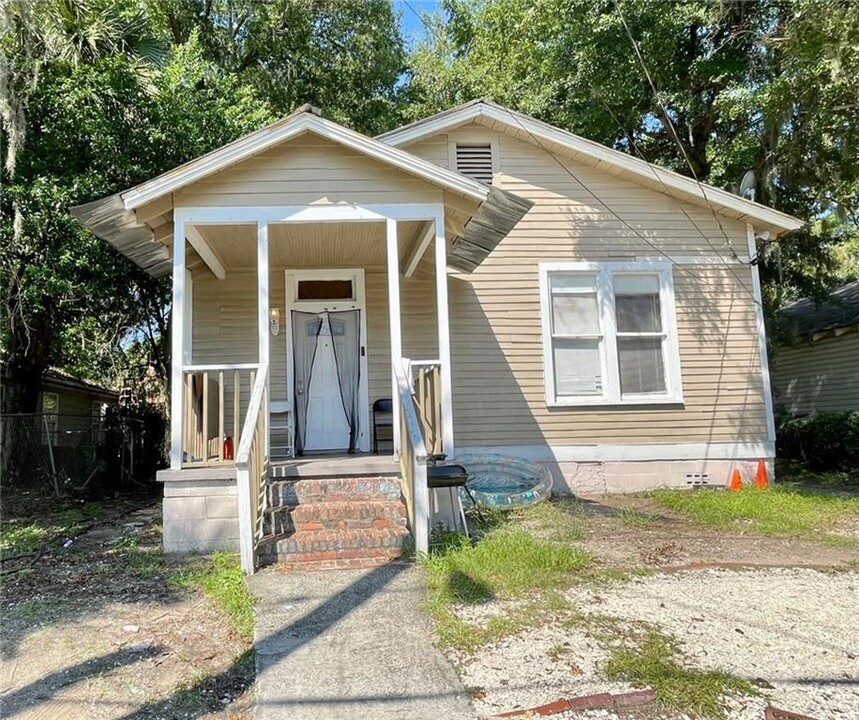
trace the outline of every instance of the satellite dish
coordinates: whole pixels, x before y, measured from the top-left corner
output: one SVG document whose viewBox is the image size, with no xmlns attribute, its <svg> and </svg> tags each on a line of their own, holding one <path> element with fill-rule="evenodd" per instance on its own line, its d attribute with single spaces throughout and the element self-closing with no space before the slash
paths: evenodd
<svg viewBox="0 0 859 720">
<path fill-rule="evenodd" d="M 753 201 L 755 200 L 756 186 L 756 178 L 753 170 L 749 170 L 744 175 L 740 184 L 739 191 L 740 196 L 746 199 Z"/>
</svg>

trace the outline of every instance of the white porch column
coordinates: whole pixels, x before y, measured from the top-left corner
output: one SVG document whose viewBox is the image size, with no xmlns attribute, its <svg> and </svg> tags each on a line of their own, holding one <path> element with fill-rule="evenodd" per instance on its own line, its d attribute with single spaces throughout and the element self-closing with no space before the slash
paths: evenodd
<svg viewBox="0 0 859 720">
<path fill-rule="evenodd" d="M 396 220 L 386 219 L 386 244 L 388 283 L 388 293 L 391 355 L 392 362 L 399 362 L 402 357 L 401 312 L 397 224 Z M 394 450 L 397 454 L 400 449 L 400 407 L 398 383 L 391 367 L 393 411 L 393 427 Z"/>
<path fill-rule="evenodd" d="M 437 311 L 438 343 L 439 358 L 441 363 L 441 381 L 442 431 L 443 451 L 449 457 L 453 457 L 455 452 L 453 426 L 451 364 L 449 321 L 449 311 L 446 254 L 446 245 L 443 214 L 435 217 L 435 264 Z"/>
<path fill-rule="evenodd" d="M 269 362 L 269 250 L 268 223 L 265 221 L 259 221 L 257 225 L 257 277 L 258 299 L 258 352 L 260 365 Z M 268 404 L 270 397 L 268 390 L 268 384 L 271 380 L 269 371 L 265 401 L 261 409 L 264 416 L 265 438 L 265 456 L 269 455 L 269 415 Z"/>
<path fill-rule="evenodd" d="M 185 327 L 185 242 L 184 221 L 174 219 L 173 238 L 173 288 L 171 321 L 172 327 L 171 350 L 171 413 L 170 424 L 171 440 L 170 463 L 171 469 L 180 469 L 182 461 L 183 429 L 184 424 L 183 397 L 184 386 L 182 369 L 185 349 L 184 334 L 191 329 Z"/>
</svg>

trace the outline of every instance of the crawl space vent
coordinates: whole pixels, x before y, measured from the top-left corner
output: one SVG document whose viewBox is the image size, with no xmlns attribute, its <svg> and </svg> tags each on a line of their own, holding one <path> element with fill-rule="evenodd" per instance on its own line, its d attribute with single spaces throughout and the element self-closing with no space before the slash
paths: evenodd
<svg viewBox="0 0 859 720">
<path fill-rule="evenodd" d="M 487 185 L 491 185 L 493 177 L 492 154 L 491 144 L 487 143 L 479 144 L 456 144 L 456 171 L 470 178 Z"/>
<path fill-rule="evenodd" d="M 705 473 L 687 473 L 685 476 L 687 486 L 691 486 L 695 487 L 709 485 L 709 474 Z"/>
</svg>

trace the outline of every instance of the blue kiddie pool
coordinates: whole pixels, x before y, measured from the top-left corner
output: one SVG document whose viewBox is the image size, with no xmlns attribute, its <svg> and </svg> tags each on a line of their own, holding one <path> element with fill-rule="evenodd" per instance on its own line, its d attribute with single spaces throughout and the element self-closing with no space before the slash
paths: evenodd
<svg viewBox="0 0 859 720">
<path fill-rule="evenodd" d="M 484 507 L 504 509 L 528 506 L 547 499 L 551 496 L 552 478 L 548 468 L 519 457 L 487 453 L 464 453 L 455 457 L 454 462 L 465 467 L 468 473 L 467 486 L 478 504 Z M 461 499 L 467 508 L 471 501 L 462 487 L 460 488 Z"/>
</svg>

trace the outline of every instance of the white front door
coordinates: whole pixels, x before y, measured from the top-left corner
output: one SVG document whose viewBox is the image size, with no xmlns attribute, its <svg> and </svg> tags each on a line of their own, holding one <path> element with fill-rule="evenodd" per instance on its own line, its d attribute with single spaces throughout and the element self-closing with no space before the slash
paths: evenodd
<svg viewBox="0 0 859 720">
<path fill-rule="evenodd" d="M 332 326 L 335 333 L 337 320 L 330 323 L 327 315 L 323 314 L 313 366 L 308 399 L 305 451 L 344 450 L 349 448 L 349 423 L 342 403 L 332 337 Z M 305 332 L 315 332 L 316 324 L 312 322 L 312 328 L 305 328 Z"/>
<path fill-rule="evenodd" d="M 331 328 L 328 322 L 328 313 L 355 310 L 360 311 L 360 348 L 358 388 L 359 410 L 356 449 L 363 452 L 370 451 L 370 426 L 369 413 L 364 271 L 359 269 L 301 270 L 286 271 L 286 304 L 288 328 L 286 334 L 287 370 L 287 400 L 290 407 L 294 407 L 295 393 L 307 393 L 307 414 L 305 423 L 304 452 L 329 450 L 346 451 L 349 447 L 350 429 L 340 389 Z M 294 331 L 315 334 L 319 323 L 315 318 L 308 327 L 292 329 L 292 310 L 309 313 L 323 320 L 310 377 L 310 387 L 304 387 L 295 375 L 292 335 Z M 343 329 L 335 315 L 331 321 L 335 335 Z"/>
</svg>

